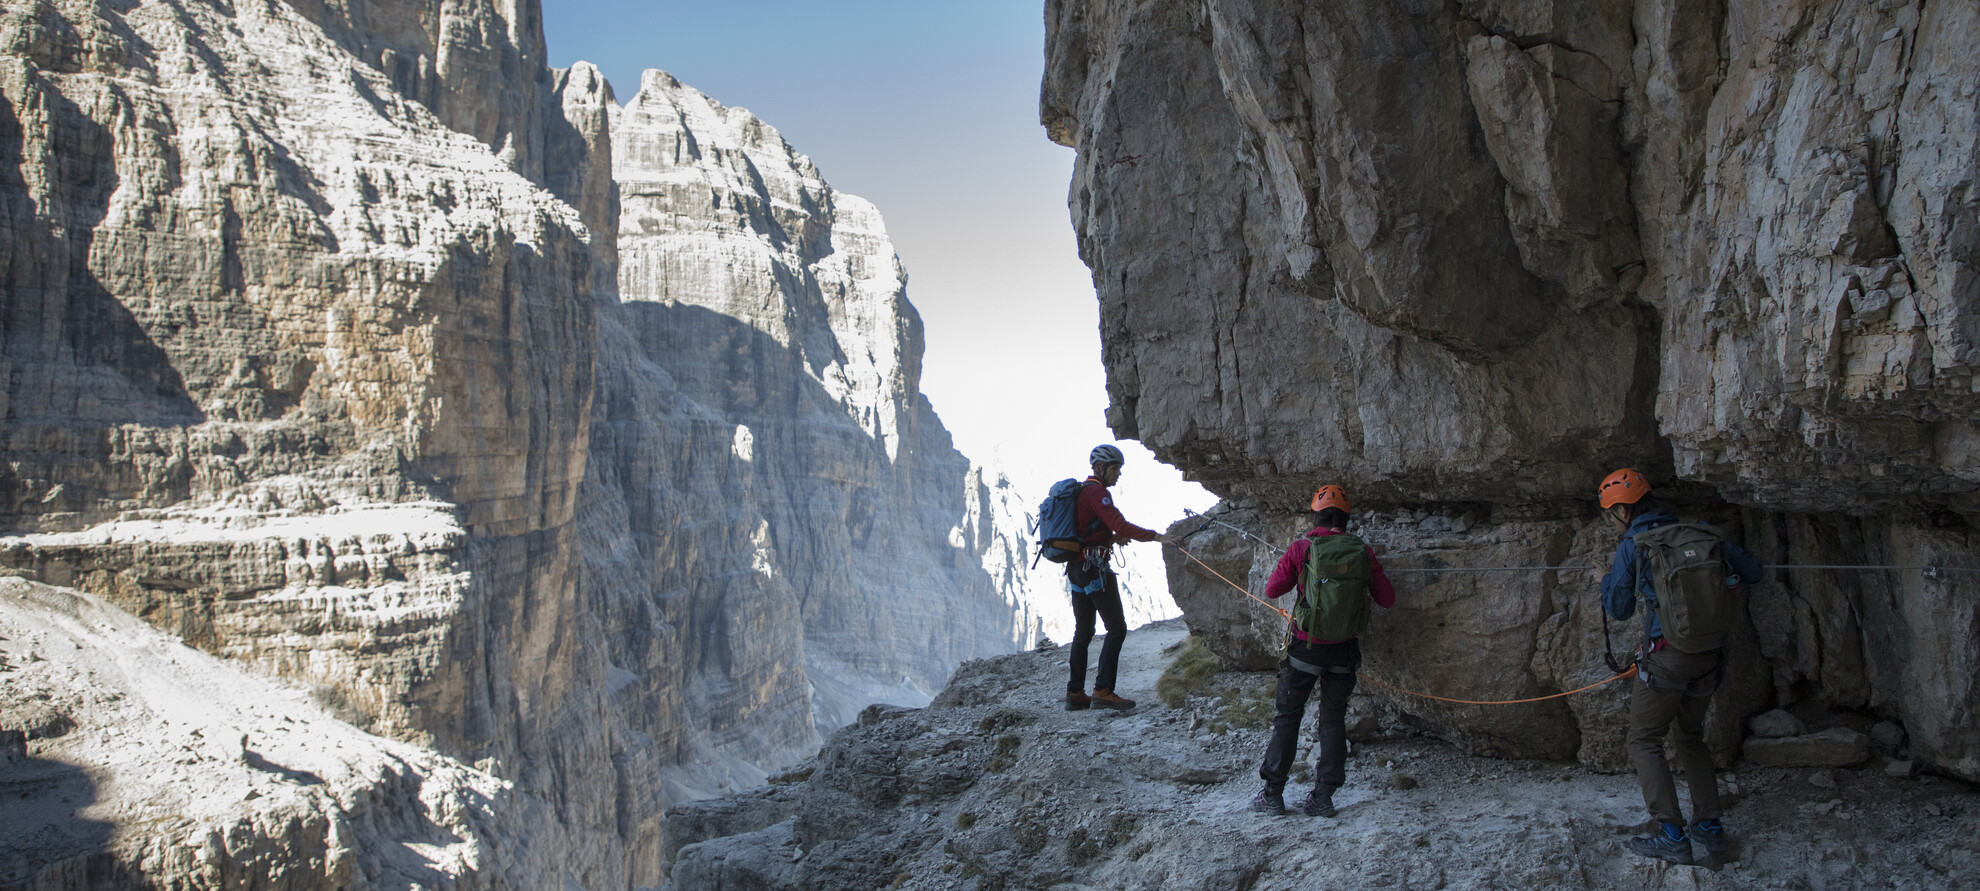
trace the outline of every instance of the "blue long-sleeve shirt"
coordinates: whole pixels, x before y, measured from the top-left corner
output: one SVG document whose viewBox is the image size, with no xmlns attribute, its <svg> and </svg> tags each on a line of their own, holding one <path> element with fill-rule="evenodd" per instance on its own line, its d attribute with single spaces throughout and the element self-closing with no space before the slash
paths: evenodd
<svg viewBox="0 0 1980 891">
<path fill-rule="evenodd" d="M 1645 620 L 1647 639 L 1654 640 L 1664 636 L 1654 608 L 1657 600 L 1651 585 L 1651 574 L 1645 566 L 1634 540 L 1637 534 L 1679 521 L 1675 513 L 1660 509 L 1651 511 L 1636 518 L 1627 529 L 1616 549 L 1611 568 L 1602 581 L 1602 601 L 1607 614 L 1620 621 L 1634 615 L 1638 591 L 1654 606 Z M 1754 584 L 1764 579 L 1762 565 L 1750 552 L 1730 542 L 1724 542 L 1722 556 L 1728 570 L 1743 584 Z"/>
</svg>

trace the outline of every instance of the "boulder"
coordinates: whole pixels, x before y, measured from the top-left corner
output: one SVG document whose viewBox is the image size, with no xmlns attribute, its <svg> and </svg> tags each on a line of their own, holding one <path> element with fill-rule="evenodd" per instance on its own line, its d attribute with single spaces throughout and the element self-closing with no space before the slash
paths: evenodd
<svg viewBox="0 0 1980 891">
<path fill-rule="evenodd" d="M 1807 727 L 1801 720 L 1785 710 L 1776 709 L 1754 717 L 1749 723 L 1753 736 L 1765 739 L 1772 739 L 1798 736 L 1807 733 Z"/>
<path fill-rule="evenodd" d="M 1767 767 L 1799 767 L 1852 766 L 1864 763 L 1870 755 L 1870 737 L 1858 731 L 1839 727 L 1803 735 L 1777 738 L 1756 738 L 1747 740 L 1743 750 L 1746 760 L 1753 765 Z"/>
</svg>

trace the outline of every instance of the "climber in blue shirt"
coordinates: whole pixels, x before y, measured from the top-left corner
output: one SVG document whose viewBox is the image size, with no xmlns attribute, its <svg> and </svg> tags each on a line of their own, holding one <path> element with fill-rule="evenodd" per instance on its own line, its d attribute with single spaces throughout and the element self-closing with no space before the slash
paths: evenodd
<svg viewBox="0 0 1980 891">
<path fill-rule="evenodd" d="M 1704 739 L 1704 720 L 1724 670 L 1724 638 L 1737 608 L 1730 600 L 1732 587 L 1762 581 L 1762 566 L 1749 552 L 1723 539 L 1714 529 L 1688 524 L 1659 535 L 1654 531 L 1680 523 L 1677 515 L 1652 505 L 1648 481 L 1634 469 L 1621 469 L 1604 479 L 1598 494 L 1603 512 L 1622 535 L 1601 588 L 1605 612 L 1620 621 L 1634 614 L 1639 594 L 1649 606 L 1644 617 L 1645 643 L 1637 662 L 1639 682 L 1631 686 L 1626 744 L 1647 808 L 1660 827 L 1647 837 L 1630 838 L 1625 844 L 1631 852 L 1680 864 L 1694 864 L 1693 840 L 1714 857 L 1728 848 L 1712 754 Z M 1663 748 L 1668 733 L 1691 794 L 1693 821 L 1687 829 Z M 1669 638 L 1659 615 L 1672 610 L 1675 640 Z M 1661 558 L 1667 577 L 1660 580 L 1650 566 Z M 1659 603 L 1659 585 L 1669 585 L 1670 603 Z M 1680 553 L 1690 562 L 1680 564 L 1672 558 Z M 1704 565 L 1716 551 L 1715 565 Z M 1650 543 L 1648 554 L 1639 537 Z"/>
</svg>

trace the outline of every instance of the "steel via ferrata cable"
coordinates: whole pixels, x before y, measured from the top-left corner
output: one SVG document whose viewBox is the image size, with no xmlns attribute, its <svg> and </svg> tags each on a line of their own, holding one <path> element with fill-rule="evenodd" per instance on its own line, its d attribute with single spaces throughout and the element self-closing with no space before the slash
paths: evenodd
<svg viewBox="0 0 1980 891">
<path fill-rule="evenodd" d="M 1609 683 L 1635 675 L 1638 671 L 1634 664 L 1623 671 L 1609 678 L 1574 690 L 1543 696 L 1510 700 L 1488 701 L 1456 699 L 1417 692 L 1394 686 L 1359 672 L 1356 677 L 1390 690 L 1421 698 L 1458 704 L 1479 705 L 1505 705 L 1535 702 L 1565 697 L 1603 686 Z M 1284 618 L 1291 620 L 1289 612 L 1253 594 L 1247 589 L 1237 584 L 1180 545 L 1172 545 L 1181 553 L 1233 588 L 1280 614 Z"/>
</svg>

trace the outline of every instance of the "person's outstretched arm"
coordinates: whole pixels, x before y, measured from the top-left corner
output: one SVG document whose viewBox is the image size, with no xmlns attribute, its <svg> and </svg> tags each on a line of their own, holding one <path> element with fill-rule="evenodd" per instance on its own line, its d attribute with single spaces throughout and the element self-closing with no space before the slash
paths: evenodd
<svg viewBox="0 0 1980 891">
<path fill-rule="evenodd" d="M 1633 613 L 1636 602 L 1636 551 L 1632 539 L 1625 538 L 1618 547 L 1613 559 L 1611 568 L 1602 580 L 1601 589 L 1604 608 L 1611 617 L 1620 620 L 1629 618 Z"/>
</svg>

